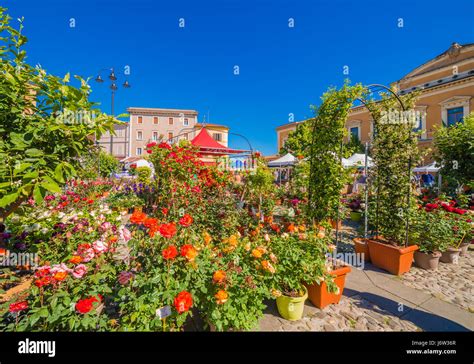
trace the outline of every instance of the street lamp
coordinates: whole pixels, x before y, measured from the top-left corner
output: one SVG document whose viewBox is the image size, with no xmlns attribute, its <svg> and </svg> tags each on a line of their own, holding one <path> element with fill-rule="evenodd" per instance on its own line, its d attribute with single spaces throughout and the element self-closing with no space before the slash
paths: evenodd
<svg viewBox="0 0 474 364">
<path fill-rule="evenodd" d="M 119 87 L 118 87 L 116 82 L 118 79 L 114 71 L 114 67 L 109 69 L 103 69 L 99 71 L 97 76 L 94 80 L 98 83 L 104 83 L 104 79 L 102 78 L 100 73 L 104 71 L 108 71 L 109 73 L 108 77 L 110 84 L 109 89 L 110 87 L 111 93 L 111 115 L 114 116 L 114 112 L 115 94 Z M 113 155 L 113 133 L 110 133 L 110 154 Z M 127 79 L 125 80 L 122 86 L 124 88 L 130 88 L 131 86 Z"/>
</svg>

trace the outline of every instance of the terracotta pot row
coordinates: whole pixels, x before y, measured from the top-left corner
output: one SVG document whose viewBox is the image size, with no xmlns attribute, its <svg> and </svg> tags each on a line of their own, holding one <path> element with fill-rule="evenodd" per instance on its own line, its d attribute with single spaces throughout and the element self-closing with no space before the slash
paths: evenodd
<svg viewBox="0 0 474 364">
<path fill-rule="evenodd" d="M 280 314 L 285 319 L 293 321 L 301 319 L 303 315 L 305 301 L 308 297 L 312 304 L 321 309 L 330 304 L 337 304 L 340 300 L 344 289 L 346 276 L 352 269 L 348 265 L 334 270 L 330 273 L 334 278 L 335 283 L 339 289 L 337 293 L 329 293 L 325 282 L 321 282 L 320 284 L 305 284 L 305 294 L 300 297 L 291 297 L 283 295 L 276 298 L 277 307 Z"/>
</svg>

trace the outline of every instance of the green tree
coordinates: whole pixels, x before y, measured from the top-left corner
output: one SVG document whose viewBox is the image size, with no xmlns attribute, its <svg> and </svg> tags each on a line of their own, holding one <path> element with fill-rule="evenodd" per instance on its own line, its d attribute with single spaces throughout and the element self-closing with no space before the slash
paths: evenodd
<svg viewBox="0 0 474 364">
<path fill-rule="evenodd" d="M 436 130 L 434 137 L 434 158 L 442 167 L 440 171 L 446 184 L 448 192 L 452 192 L 457 188 L 464 185 L 472 186 L 474 179 L 474 113 L 465 117 L 464 121 L 448 127 L 442 127 Z"/>
<path fill-rule="evenodd" d="M 307 157 L 309 154 L 309 150 L 311 145 L 312 137 L 312 129 L 311 122 L 305 121 L 299 124 L 298 124 L 295 131 L 290 132 L 289 136 L 284 145 L 280 150 L 280 154 L 285 154 L 290 153 L 296 156 L 302 156 Z"/>
<path fill-rule="evenodd" d="M 99 137 L 106 131 L 113 128 L 113 118 L 108 116 L 93 108 L 94 104 L 88 100 L 90 88 L 85 79 L 75 76 L 80 83 L 79 89 L 69 84 L 70 78 L 69 73 L 62 79 L 49 74 L 39 66 L 33 67 L 25 62 L 26 53 L 23 47 L 28 39 L 22 34 L 23 26 L 21 18 L 18 30 L 9 25 L 11 19 L 6 13 L 6 9 L 0 7 L 0 32 L 3 36 L 0 40 L 0 160 L 0 218 L 4 218 L 12 212 L 24 201 L 32 197 L 39 203 L 50 192 L 60 192 L 60 187 L 66 179 L 76 175 L 82 156 L 88 153 L 93 146 L 94 136 Z"/>
</svg>

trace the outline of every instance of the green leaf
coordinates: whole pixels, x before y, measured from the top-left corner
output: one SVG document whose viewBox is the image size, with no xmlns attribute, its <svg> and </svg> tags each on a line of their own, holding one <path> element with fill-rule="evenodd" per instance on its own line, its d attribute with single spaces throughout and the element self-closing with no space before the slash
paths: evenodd
<svg viewBox="0 0 474 364">
<path fill-rule="evenodd" d="M 43 178 L 43 182 L 41 182 L 41 186 L 47 190 L 54 193 L 60 193 L 61 191 L 60 187 L 58 185 L 53 179 L 48 176 L 44 176 Z"/>
<path fill-rule="evenodd" d="M 25 151 L 25 154 L 30 157 L 39 157 L 43 155 L 44 154 L 43 151 L 40 150 L 36 148 L 30 148 Z"/>
<path fill-rule="evenodd" d="M 44 318 L 48 317 L 49 313 L 47 307 L 42 307 L 38 312 L 38 314 L 39 316 Z"/>
<path fill-rule="evenodd" d="M 0 199 L 0 208 L 6 207 L 7 206 L 14 202 L 18 198 L 19 194 L 20 193 L 17 192 L 7 195 Z"/>
</svg>

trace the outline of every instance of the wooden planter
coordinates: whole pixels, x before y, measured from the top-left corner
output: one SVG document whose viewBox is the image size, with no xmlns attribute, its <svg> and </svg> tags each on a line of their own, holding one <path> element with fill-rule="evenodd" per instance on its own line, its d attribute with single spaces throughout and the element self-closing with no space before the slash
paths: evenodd
<svg viewBox="0 0 474 364">
<path fill-rule="evenodd" d="M 370 253 L 367 242 L 367 239 L 361 238 L 354 238 L 353 241 L 354 242 L 355 252 L 358 254 L 362 254 L 364 261 L 369 262 L 370 260 Z"/>
<path fill-rule="evenodd" d="M 332 271 L 331 274 L 334 278 L 335 283 L 339 289 L 339 293 L 332 293 L 328 292 L 326 283 L 322 281 L 319 285 L 315 283 L 310 285 L 306 285 L 308 292 L 308 296 L 313 305 L 321 309 L 325 307 L 330 304 L 338 304 L 342 295 L 344 289 L 346 276 L 352 269 L 348 266 L 344 266 L 339 268 Z"/>
<path fill-rule="evenodd" d="M 406 247 L 400 247 L 381 242 L 379 237 L 377 240 L 367 239 L 371 261 L 375 266 L 385 270 L 395 275 L 401 275 L 409 271 L 412 265 L 415 251 L 419 249 L 418 245 L 413 245 Z"/>
</svg>

